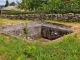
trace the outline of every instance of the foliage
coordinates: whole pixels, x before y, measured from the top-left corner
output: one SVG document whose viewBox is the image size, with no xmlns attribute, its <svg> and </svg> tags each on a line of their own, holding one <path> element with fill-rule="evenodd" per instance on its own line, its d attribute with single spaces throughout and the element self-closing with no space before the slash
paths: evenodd
<svg viewBox="0 0 80 60">
<path fill-rule="evenodd" d="M 59 42 L 52 43 L 45 45 L 40 42 L 29 42 L 23 41 L 19 39 L 9 36 L 5 36 L 1 34 L 0 35 L 0 56 L 3 56 L 4 54 L 4 59 L 2 60 L 80 60 L 80 56 L 79 58 L 80 54 L 80 41 L 79 41 L 76 33 L 74 36 L 64 37 L 63 41 Z"/>
<path fill-rule="evenodd" d="M 8 5 L 13 6 L 17 5 L 16 4 L 15 2 L 12 2 Z"/>
<path fill-rule="evenodd" d="M 28 0 L 22 0 L 21 4 L 19 1 L 18 3 L 19 5 L 18 6 L 19 8 L 27 10 L 28 6 Z"/>
<path fill-rule="evenodd" d="M 47 1 L 49 0 L 43 0 L 45 1 L 41 0 L 22 0 L 22 2 L 20 3 L 18 3 L 18 7 L 24 9 L 34 10 L 35 9 L 39 7 L 42 3 L 47 4 Z"/>
<path fill-rule="evenodd" d="M 2 14 L 14 15 L 25 14 L 35 14 L 35 12 L 30 11 L 32 12 L 26 12 L 22 11 L 24 12 L 12 10 L 10 11 L 2 11 Z"/>
<path fill-rule="evenodd" d="M 9 4 L 8 0 L 6 0 L 5 8 L 6 7 L 9 5 Z"/>
<path fill-rule="evenodd" d="M 22 2 L 18 4 L 19 8 L 21 8 L 26 9 L 30 11 L 31 10 L 35 10 L 35 12 L 38 12 L 41 13 L 39 12 L 44 13 L 72 13 L 70 12 L 76 13 L 80 13 L 80 7 L 79 9 L 80 5 L 80 0 L 75 1 L 77 0 L 22 0 Z"/>
<path fill-rule="evenodd" d="M 28 58 L 36 56 L 34 55 L 36 50 L 36 46 L 32 45 L 33 46 L 30 46 L 29 45 L 25 47 L 24 50 L 24 55 L 28 57 Z"/>
<path fill-rule="evenodd" d="M 18 2 L 18 7 L 24 11 L 25 12 L 15 11 L 16 12 L 11 11 L 7 12 L 3 12 L 3 14 L 16 14 L 14 15 L 21 14 L 32 14 L 37 13 L 35 14 L 40 13 L 47 13 L 45 14 L 53 13 L 57 13 L 55 14 L 60 13 L 64 13 L 62 14 L 67 13 L 80 13 L 80 7 L 79 9 L 80 5 L 80 0 L 75 1 L 77 0 L 22 0 L 22 2 Z M 14 2 L 13 2 L 9 5 L 14 5 Z M 7 1 L 8 0 L 6 0 L 6 1 Z"/>
<path fill-rule="evenodd" d="M 27 39 L 28 35 L 28 30 L 27 26 L 25 27 L 24 28 L 24 33 L 26 36 Z"/>
</svg>

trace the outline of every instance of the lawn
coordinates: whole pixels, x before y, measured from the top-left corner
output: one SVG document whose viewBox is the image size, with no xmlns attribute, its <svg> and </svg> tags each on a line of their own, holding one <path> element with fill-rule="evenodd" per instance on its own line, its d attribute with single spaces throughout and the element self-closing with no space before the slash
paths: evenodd
<svg viewBox="0 0 80 60">
<path fill-rule="evenodd" d="M 36 39 L 36 42 L 32 41 L 33 42 L 25 41 L 17 38 L 11 37 L 13 36 L 8 36 L 1 34 L 0 35 L 0 60 L 80 60 L 80 40 L 79 35 L 80 37 L 80 32 L 79 32 L 80 30 L 79 23 L 76 23 L 76 26 L 75 23 L 66 23 L 64 24 L 74 26 L 75 27 L 71 27 L 76 29 L 76 33 L 72 34 L 74 35 L 64 36 L 62 40 L 58 42 L 56 41 L 52 41 L 49 43 L 44 42 L 47 44 L 42 43 L 39 38 L 37 41 Z M 8 23 L 11 24 L 26 22 L 30 22 L 32 21 L 24 20 L 25 21 L 21 20 L 14 20 L 4 19 L 0 19 L 0 25 L 7 25 Z M 49 22 L 55 22 L 53 21 L 46 21 Z M 61 24 L 63 24 L 65 23 L 61 22 Z M 56 21 L 55 23 L 57 23 Z"/>
<path fill-rule="evenodd" d="M 31 42 L 23 41 L 19 39 L 15 38 L 11 36 L 6 36 L 2 34 L 0 34 L 0 60 L 80 60 L 80 42 L 77 36 L 77 34 L 73 35 L 75 36 L 64 37 L 64 39 L 60 42 L 54 42 L 47 44 L 43 44 L 39 41 L 35 42 Z"/>
<path fill-rule="evenodd" d="M 8 19 L 6 19 L 0 18 L 0 26 L 4 25 L 8 25 L 20 23 L 31 22 L 33 21 L 31 20 L 16 20 L 12 19 L 14 20 Z"/>
</svg>

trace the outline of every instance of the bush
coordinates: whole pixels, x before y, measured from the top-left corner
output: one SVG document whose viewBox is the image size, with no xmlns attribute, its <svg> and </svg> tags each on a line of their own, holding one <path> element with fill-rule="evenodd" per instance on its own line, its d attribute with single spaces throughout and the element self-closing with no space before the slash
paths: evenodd
<svg viewBox="0 0 80 60">
<path fill-rule="evenodd" d="M 63 14 L 68 13 L 80 13 L 80 9 L 76 9 L 70 10 L 72 9 L 68 10 L 70 9 L 56 9 L 52 10 L 54 9 L 49 9 L 48 7 L 44 9 L 44 7 L 39 7 L 34 11 L 28 11 L 30 12 L 24 11 L 24 12 L 12 10 L 10 11 L 3 11 L 2 14 L 14 15 L 27 14 L 41 14 L 39 13 L 50 14 L 55 13 L 55 14 L 59 13 Z"/>
<path fill-rule="evenodd" d="M 10 11 L 3 11 L 2 14 L 14 15 L 25 14 L 33 14 L 36 13 L 31 11 L 29 12 L 24 12 L 12 10 Z"/>
</svg>

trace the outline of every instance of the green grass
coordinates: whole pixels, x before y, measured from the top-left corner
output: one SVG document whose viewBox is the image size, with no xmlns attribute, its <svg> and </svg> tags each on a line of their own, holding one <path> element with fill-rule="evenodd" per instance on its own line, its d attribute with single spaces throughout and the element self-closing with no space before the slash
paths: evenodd
<svg viewBox="0 0 80 60">
<path fill-rule="evenodd" d="M 3 59 L 1 60 L 80 60 L 80 42 L 77 37 L 77 35 L 74 35 L 72 38 L 71 36 L 66 38 L 65 36 L 64 39 L 64 40 L 60 42 L 55 42 L 45 45 L 38 41 L 36 42 L 29 42 L 23 41 L 19 39 L 15 38 L 11 36 L 5 36 L 1 34 L 0 35 L 0 57 L 3 56 Z"/>
<path fill-rule="evenodd" d="M 11 36 L 6 36 L 2 34 L 0 34 L 0 60 L 80 60 L 80 56 L 79 58 L 80 54 L 80 42 L 77 36 L 78 35 L 71 36 L 66 38 L 65 36 L 64 39 L 60 42 L 54 42 L 47 44 L 42 44 L 40 41 L 40 40 L 36 42 L 30 42 L 24 41 L 20 39 L 15 38 Z M 30 22 L 32 21 L 26 20 L 16 20 L 2 19 L 0 17 L 0 26 L 5 25 L 20 23 L 25 22 Z M 48 20 L 45 22 L 50 22 L 55 23 L 53 22 L 57 23 L 61 23 L 61 24 L 65 22 L 60 22 Z"/>
<path fill-rule="evenodd" d="M 54 23 L 65 24 L 70 24 L 68 23 L 73 24 L 80 24 L 77 22 L 68 22 L 64 21 L 52 20 L 44 20 L 44 22 L 49 22 Z"/>
<path fill-rule="evenodd" d="M 32 20 L 19 20 L 11 19 L 13 20 L 9 19 L 6 19 L 0 18 L 0 26 L 5 25 L 17 24 L 21 23 L 32 22 Z"/>
</svg>

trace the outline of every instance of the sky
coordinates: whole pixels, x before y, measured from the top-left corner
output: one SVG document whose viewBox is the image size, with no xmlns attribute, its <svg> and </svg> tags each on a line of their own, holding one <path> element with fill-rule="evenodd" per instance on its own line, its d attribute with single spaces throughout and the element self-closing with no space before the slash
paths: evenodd
<svg viewBox="0 0 80 60">
<path fill-rule="evenodd" d="M 5 5 L 6 0 L 0 0 L 0 5 Z M 20 2 L 22 0 L 8 0 L 9 2 L 10 3 L 14 1 L 14 2 L 19 1 Z"/>
</svg>

